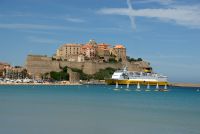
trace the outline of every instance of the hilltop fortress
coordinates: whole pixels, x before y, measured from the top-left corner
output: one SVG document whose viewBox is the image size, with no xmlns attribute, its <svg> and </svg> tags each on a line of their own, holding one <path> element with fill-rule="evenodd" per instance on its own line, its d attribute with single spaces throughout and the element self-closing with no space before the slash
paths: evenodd
<svg viewBox="0 0 200 134">
<path fill-rule="evenodd" d="M 94 74 L 100 70 L 109 67 L 116 69 L 122 68 L 126 65 L 127 65 L 129 70 L 132 71 L 144 71 L 145 69 L 149 69 L 149 63 L 141 60 L 129 61 L 131 60 L 127 59 L 126 52 L 126 48 L 122 45 L 115 45 L 114 47 L 110 47 L 111 45 L 104 43 L 97 44 L 94 40 L 90 40 L 88 43 L 84 44 L 65 44 L 58 48 L 55 55 L 51 57 L 48 57 L 44 55 L 28 55 L 26 61 L 26 68 L 28 72 L 29 75 L 37 77 L 41 77 L 43 73 L 48 73 L 52 71 L 59 71 L 66 66 L 83 70 L 84 73 L 89 74 Z"/>
</svg>

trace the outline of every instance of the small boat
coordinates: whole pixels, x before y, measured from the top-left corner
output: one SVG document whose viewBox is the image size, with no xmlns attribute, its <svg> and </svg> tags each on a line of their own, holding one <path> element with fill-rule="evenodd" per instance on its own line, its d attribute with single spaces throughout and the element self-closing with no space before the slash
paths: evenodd
<svg viewBox="0 0 200 134">
<path fill-rule="evenodd" d="M 164 92 L 168 91 L 168 90 L 161 88 L 157 91 Z"/>
</svg>

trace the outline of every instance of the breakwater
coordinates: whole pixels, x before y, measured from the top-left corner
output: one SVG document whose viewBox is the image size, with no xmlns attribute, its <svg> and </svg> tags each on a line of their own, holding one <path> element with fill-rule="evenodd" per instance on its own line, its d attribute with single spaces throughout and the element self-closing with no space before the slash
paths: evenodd
<svg viewBox="0 0 200 134">
<path fill-rule="evenodd" d="M 198 88 L 199 87 L 200 89 L 200 83 L 172 83 L 168 84 L 171 86 L 182 87 L 197 87 Z"/>
</svg>

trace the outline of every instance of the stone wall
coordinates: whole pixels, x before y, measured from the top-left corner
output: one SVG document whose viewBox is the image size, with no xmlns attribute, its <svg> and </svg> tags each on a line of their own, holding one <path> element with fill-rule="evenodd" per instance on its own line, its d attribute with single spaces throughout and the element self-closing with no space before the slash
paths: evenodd
<svg viewBox="0 0 200 134">
<path fill-rule="evenodd" d="M 73 72 L 69 67 L 67 71 L 69 74 L 69 82 L 71 83 L 75 83 L 80 81 L 80 74 L 77 72 Z"/>
<path fill-rule="evenodd" d="M 84 73 L 89 74 L 94 74 L 100 70 L 100 69 L 104 69 L 108 67 L 114 68 L 117 69 L 123 68 L 126 64 L 118 63 L 113 64 L 111 63 L 97 63 L 89 61 L 87 62 L 78 62 L 60 61 L 56 61 L 49 57 L 40 55 L 28 55 L 26 61 L 26 68 L 29 74 L 32 75 L 39 77 L 42 74 L 53 71 L 60 71 L 63 67 L 67 66 L 71 68 L 77 68 L 83 70 Z M 142 71 L 143 68 L 148 67 L 149 67 L 149 64 L 146 62 L 133 62 L 127 64 L 129 72 L 130 71 Z"/>
<path fill-rule="evenodd" d="M 38 55 L 28 55 L 26 61 L 26 65 L 25 65 L 27 70 L 30 75 L 34 75 L 36 77 L 40 77 L 40 75 L 45 73 L 47 72 L 56 71 L 60 71 L 60 69 L 58 61 L 52 61 L 52 59 L 46 56 Z"/>
</svg>

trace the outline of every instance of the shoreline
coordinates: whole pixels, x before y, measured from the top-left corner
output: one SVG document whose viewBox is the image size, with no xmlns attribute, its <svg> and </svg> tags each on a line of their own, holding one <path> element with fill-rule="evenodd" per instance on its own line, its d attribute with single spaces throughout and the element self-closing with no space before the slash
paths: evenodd
<svg viewBox="0 0 200 134">
<path fill-rule="evenodd" d="M 187 87 L 196 88 L 200 88 L 200 83 L 175 83 L 171 82 L 170 84 L 169 82 L 169 86 L 182 87 Z"/>
<path fill-rule="evenodd" d="M 29 86 L 33 85 L 32 86 L 37 85 L 56 86 L 54 85 L 58 86 L 77 85 L 83 85 L 87 84 L 96 85 L 106 85 L 106 83 L 104 82 L 93 82 L 89 83 L 85 82 L 81 83 L 78 82 L 74 83 L 67 82 L 65 83 L 0 83 L 0 86 L 7 85 L 16 86 L 20 86 L 21 84 L 21 86 L 25 85 Z M 169 86 L 180 87 L 187 87 L 196 88 L 200 88 L 200 83 L 175 83 L 171 82 L 170 81 Z"/>
<path fill-rule="evenodd" d="M 83 85 L 79 83 L 0 83 L 0 86 L 6 85 L 15 86 L 27 86 L 25 85 L 29 86 L 33 86 L 36 85 L 37 87 L 37 85 L 52 86 L 57 86 L 72 85 Z"/>
</svg>

